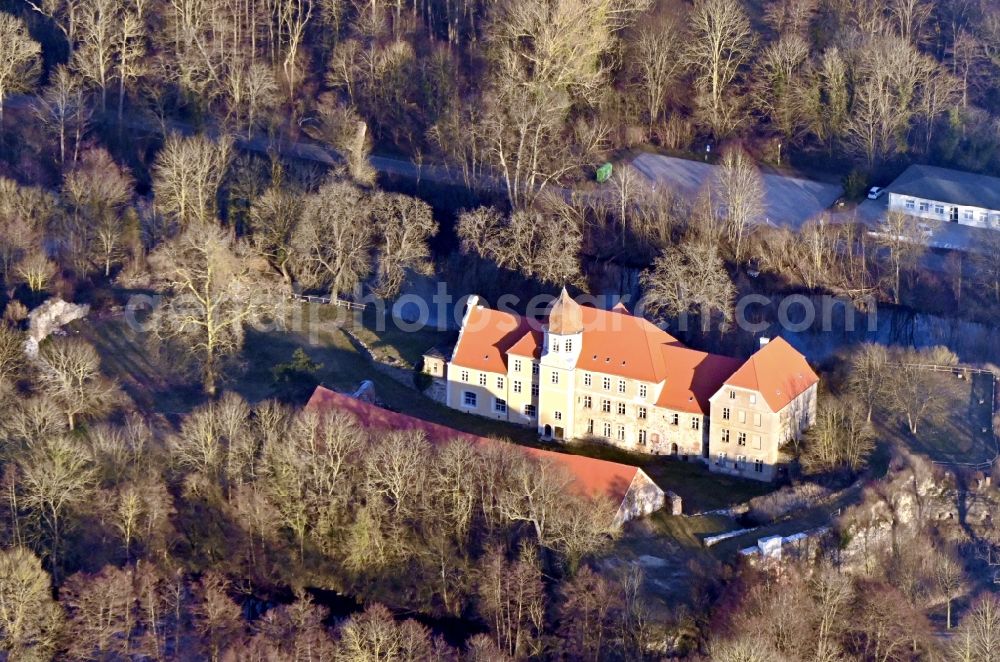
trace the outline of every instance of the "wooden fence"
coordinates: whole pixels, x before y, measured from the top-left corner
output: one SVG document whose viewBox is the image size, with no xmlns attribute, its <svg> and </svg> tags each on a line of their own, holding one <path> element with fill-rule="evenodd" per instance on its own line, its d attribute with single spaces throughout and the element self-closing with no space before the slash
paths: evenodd
<svg viewBox="0 0 1000 662">
<path fill-rule="evenodd" d="M 290 294 L 291 298 L 297 301 L 309 303 L 315 303 L 331 305 L 344 308 L 351 310 L 363 311 L 367 307 L 363 304 L 344 300 L 338 298 L 297 294 Z"/>
</svg>

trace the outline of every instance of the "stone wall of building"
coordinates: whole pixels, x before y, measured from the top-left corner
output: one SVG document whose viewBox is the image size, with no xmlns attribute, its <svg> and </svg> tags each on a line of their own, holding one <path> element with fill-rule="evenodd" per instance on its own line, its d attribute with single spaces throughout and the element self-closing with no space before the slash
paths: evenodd
<svg viewBox="0 0 1000 662">
<path fill-rule="evenodd" d="M 619 524 L 644 516 L 663 508 L 667 500 L 667 494 L 641 470 L 638 470 L 626 495 L 625 499 L 621 505 L 616 519 Z"/>
</svg>

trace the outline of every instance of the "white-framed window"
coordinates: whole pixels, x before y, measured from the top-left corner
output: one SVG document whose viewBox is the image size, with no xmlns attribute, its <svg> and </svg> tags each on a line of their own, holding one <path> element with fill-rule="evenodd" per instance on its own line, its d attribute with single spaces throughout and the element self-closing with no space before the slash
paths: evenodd
<svg viewBox="0 0 1000 662">
<path fill-rule="evenodd" d="M 611 437 L 611 424 L 606 422 L 603 425 L 603 435 L 606 439 Z"/>
<path fill-rule="evenodd" d="M 560 344 L 558 340 L 553 339 L 551 343 L 551 348 L 553 352 L 559 352 L 560 350 Z"/>
<path fill-rule="evenodd" d="M 603 377 L 602 380 L 602 385 L 603 389 L 607 391 L 611 389 L 611 379 L 608 377 Z"/>
<path fill-rule="evenodd" d="M 626 407 L 625 403 L 621 402 L 620 402 L 618 403 L 617 404 L 617 411 L 618 415 L 625 415 L 626 411 Z"/>
<path fill-rule="evenodd" d="M 746 432 L 739 432 L 738 435 L 737 444 L 740 446 L 746 446 L 747 436 Z"/>
<path fill-rule="evenodd" d="M 531 386 L 531 394 L 534 398 L 539 396 L 539 385 L 536 383 L 532 383 Z"/>
<path fill-rule="evenodd" d="M 515 359 L 513 362 L 513 370 L 516 372 L 520 372 L 522 367 L 521 361 L 519 359 Z"/>
<path fill-rule="evenodd" d="M 738 455 L 736 459 L 736 468 L 741 471 L 745 471 L 746 467 L 746 456 L 742 455 Z"/>
<path fill-rule="evenodd" d="M 643 419 L 643 420 L 647 418 L 647 411 L 646 407 L 641 406 L 637 408 L 637 414 L 639 419 Z"/>
<path fill-rule="evenodd" d="M 532 362 L 532 374 L 537 376 L 539 373 L 539 364 L 536 362 Z"/>
<path fill-rule="evenodd" d="M 722 416 L 723 420 L 730 420 L 731 412 L 729 408 L 727 407 L 728 408 L 723 408 L 722 412 Z"/>
<path fill-rule="evenodd" d="M 512 383 L 513 392 L 518 394 L 522 392 L 522 382 L 515 379 Z"/>
<path fill-rule="evenodd" d="M 753 422 L 755 426 L 760 427 L 762 423 L 762 418 L 760 413 L 755 412 L 753 418 Z"/>
<path fill-rule="evenodd" d="M 727 454 L 724 452 L 720 452 L 717 456 L 716 464 L 719 466 L 724 466 L 726 461 Z"/>
<path fill-rule="evenodd" d="M 700 418 L 696 417 L 692 417 L 691 422 L 691 429 L 694 430 L 699 430 L 700 428 Z"/>
<path fill-rule="evenodd" d="M 588 419 L 588 423 L 586 433 L 592 435 L 594 431 L 594 423 L 593 419 Z"/>
<path fill-rule="evenodd" d="M 758 473 L 762 473 L 763 471 L 763 464 L 762 460 L 758 459 L 754 459 L 754 471 Z"/>
<path fill-rule="evenodd" d="M 583 396 L 583 408 L 588 409 L 592 408 L 592 400 L 591 396 Z"/>
<path fill-rule="evenodd" d="M 554 420 L 559 421 L 563 420 L 562 419 L 562 413 L 559 411 L 555 411 L 554 414 Z"/>
<path fill-rule="evenodd" d="M 590 387 L 592 384 L 592 374 L 588 372 L 583 374 L 583 381 L 585 386 Z"/>
<path fill-rule="evenodd" d="M 729 443 L 730 439 L 730 429 L 722 429 L 720 437 L 721 442 L 725 443 Z"/>
<path fill-rule="evenodd" d="M 462 370 L 461 373 L 460 378 L 461 376 L 461 381 L 464 382 L 468 383 L 469 381 L 470 375 L 468 371 L 466 370 Z"/>
<path fill-rule="evenodd" d="M 482 386 L 486 386 L 487 382 L 487 377 L 485 373 L 479 375 L 479 384 Z"/>
<path fill-rule="evenodd" d="M 906 199 L 905 204 L 905 208 L 908 210 L 914 210 L 915 208 L 915 200 L 913 199 Z"/>
<path fill-rule="evenodd" d="M 643 384 L 640 384 L 638 388 L 640 398 L 646 398 L 647 396 L 647 385 Z"/>
<path fill-rule="evenodd" d="M 925 201 L 921 201 L 919 204 L 919 210 L 922 212 L 928 212 L 930 208 L 929 202 Z"/>
<path fill-rule="evenodd" d="M 680 425 L 679 424 L 679 414 L 675 413 L 674 412 L 671 416 L 671 425 L 676 426 Z"/>
<path fill-rule="evenodd" d="M 974 213 L 971 209 L 966 209 L 963 213 L 964 220 L 969 221 L 973 221 L 974 219 Z"/>
<path fill-rule="evenodd" d="M 935 207 L 935 211 L 934 209 L 936 215 L 943 216 L 945 213 L 945 209 L 944 205 L 940 204 L 936 204 Z"/>
<path fill-rule="evenodd" d="M 523 410 L 524 416 L 531 418 L 535 417 L 537 411 L 535 405 L 531 404 L 525 404 Z"/>
<path fill-rule="evenodd" d="M 607 399 L 602 399 L 601 406 L 602 412 L 607 413 L 611 413 L 611 401 Z"/>
<path fill-rule="evenodd" d="M 736 393 L 735 391 L 731 389 L 729 392 L 729 399 L 735 399 L 736 397 Z"/>
<path fill-rule="evenodd" d="M 761 449 L 761 444 L 762 442 L 761 435 L 752 435 L 751 439 L 752 443 L 752 448 L 757 449 L 757 450 Z"/>
<path fill-rule="evenodd" d="M 621 425 L 620 424 L 617 428 L 617 439 L 621 441 L 625 441 L 625 427 Z"/>
<path fill-rule="evenodd" d="M 749 396 L 749 400 L 750 404 L 756 404 L 757 400 L 757 398 L 756 394 L 750 394 Z"/>
<path fill-rule="evenodd" d="M 559 373 L 555 371 L 554 370 L 551 374 L 551 383 L 554 384 L 558 384 L 559 382 Z"/>
<path fill-rule="evenodd" d="M 618 383 L 618 392 L 622 394 L 626 393 L 626 381 L 624 380 L 619 380 Z"/>
<path fill-rule="evenodd" d="M 568 352 L 572 352 L 572 339 L 569 339 L 565 340 L 565 351 Z"/>
<path fill-rule="evenodd" d="M 498 377 L 497 380 L 497 388 L 499 389 L 503 389 L 504 387 L 504 378 L 502 377 Z"/>
<path fill-rule="evenodd" d="M 498 413 L 507 413 L 507 402 L 503 399 L 498 398 L 494 400 L 494 410 Z"/>
<path fill-rule="evenodd" d="M 647 431 L 643 429 L 638 430 L 638 435 L 637 440 L 640 445 L 646 445 L 647 439 Z"/>
<path fill-rule="evenodd" d="M 746 411 L 742 410 L 738 410 L 738 419 L 740 423 L 745 423 L 746 421 Z"/>
<path fill-rule="evenodd" d="M 463 394 L 463 405 L 467 407 L 477 407 L 477 402 L 478 398 L 476 393 L 469 391 L 465 391 Z"/>
</svg>

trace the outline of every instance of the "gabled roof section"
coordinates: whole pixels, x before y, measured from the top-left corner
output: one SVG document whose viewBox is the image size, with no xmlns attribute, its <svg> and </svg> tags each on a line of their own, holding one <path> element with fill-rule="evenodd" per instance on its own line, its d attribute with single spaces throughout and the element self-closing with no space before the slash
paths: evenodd
<svg viewBox="0 0 1000 662">
<path fill-rule="evenodd" d="M 531 329 L 527 320 L 515 314 L 473 305 L 470 309 L 462 329 L 451 361 L 452 365 L 497 373 L 507 374 L 506 352 Z"/>
<path fill-rule="evenodd" d="M 1000 178 L 926 165 L 911 165 L 894 181 L 887 188 L 888 192 L 957 205 L 971 206 L 1000 211 Z"/>
<path fill-rule="evenodd" d="M 514 343 L 508 351 L 510 355 L 525 357 L 536 359 L 540 358 L 543 341 L 543 331 L 530 328 L 521 338 Z"/>
<path fill-rule="evenodd" d="M 738 359 L 711 354 L 677 346 L 663 348 L 664 357 L 669 374 L 657 400 L 656 406 L 683 412 L 708 414 L 710 410 L 710 398 L 741 365 Z"/>
<path fill-rule="evenodd" d="M 316 411 L 340 411 L 352 414 L 365 429 L 381 431 L 392 430 L 402 430 L 423 431 L 430 443 L 439 444 L 454 440 L 460 440 L 477 445 L 507 443 L 474 435 L 389 410 L 319 386 L 314 392 L 307 404 L 305 409 Z M 546 460 L 563 467 L 574 477 L 575 483 L 580 492 L 589 496 L 606 496 L 619 505 L 623 502 L 636 475 L 640 471 L 638 467 L 586 457 L 509 444 L 513 448 L 539 460 Z"/>
<path fill-rule="evenodd" d="M 796 397 L 818 382 L 819 378 L 811 368 L 803 355 L 783 339 L 779 337 L 770 341 L 749 358 L 734 374 L 725 381 L 726 385 L 759 392 L 773 412 L 778 412 L 786 406 Z"/>
<path fill-rule="evenodd" d="M 584 328 L 582 348 L 576 367 L 583 370 L 605 373 L 628 378 L 657 383 L 666 378 L 667 368 L 662 349 L 669 346 L 682 346 L 676 339 L 644 318 L 614 311 L 608 311 L 582 306 Z"/>
</svg>

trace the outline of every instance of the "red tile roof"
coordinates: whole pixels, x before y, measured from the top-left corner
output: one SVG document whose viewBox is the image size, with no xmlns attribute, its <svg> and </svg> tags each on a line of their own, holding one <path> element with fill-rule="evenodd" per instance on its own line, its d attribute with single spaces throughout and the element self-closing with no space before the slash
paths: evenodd
<svg viewBox="0 0 1000 662">
<path fill-rule="evenodd" d="M 518 315 L 474 305 L 473 304 L 464 323 L 451 363 L 458 366 L 487 371 L 506 374 L 506 352 L 529 331 L 528 320 Z"/>
<path fill-rule="evenodd" d="M 739 368 L 740 363 L 738 359 L 710 354 L 677 346 L 663 347 L 663 352 L 668 374 L 665 383 L 657 401 L 657 406 L 683 412 L 708 414 L 710 410 L 710 399 L 719 389 L 730 375 Z"/>
<path fill-rule="evenodd" d="M 726 385 L 757 391 L 761 394 L 772 411 L 777 412 L 784 408 L 796 397 L 818 382 L 819 378 L 811 368 L 803 355 L 793 348 L 787 341 L 779 337 L 770 341 L 749 358 L 740 368 L 725 381 Z"/>
<path fill-rule="evenodd" d="M 631 315 L 622 304 L 609 311 L 587 306 L 579 306 L 584 329 L 581 351 L 576 368 L 657 384 L 666 381 L 657 405 L 679 411 L 705 414 L 709 412 L 709 399 L 739 366 L 738 360 L 688 349 L 670 334 L 643 318 Z M 475 306 L 470 312 L 456 349 L 453 365 L 506 374 L 506 354 L 539 359 L 543 340 L 542 324 L 513 314 Z"/>
<path fill-rule="evenodd" d="M 337 410 L 352 413 L 363 427 L 376 430 L 422 430 L 432 443 L 442 443 L 453 440 L 461 440 L 478 445 L 501 442 L 463 432 L 382 408 L 320 386 L 314 392 L 306 406 L 307 410 L 324 411 Z M 640 468 L 588 457 L 512 445 L 534 458 L 550 461 L 567 469 L 573 476 L 581 492 L 588 495 L 606 495 L 616 503 L 621 504 Z"/>
<path fill-rule="evenodd" d="M 662 381 L 667 376 L 667 367 L 664 357 L 663 348 L 680 344 L 675 338 L 646 319 L 619 312 L 602 310 L 587 306 L 582 307 L 584 326 L 582 349 L 576 368 L 655 383 Z"/>
</svg>

